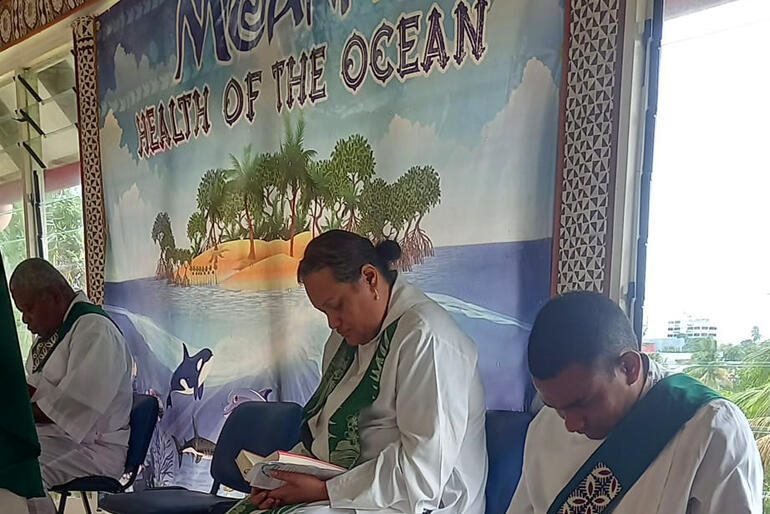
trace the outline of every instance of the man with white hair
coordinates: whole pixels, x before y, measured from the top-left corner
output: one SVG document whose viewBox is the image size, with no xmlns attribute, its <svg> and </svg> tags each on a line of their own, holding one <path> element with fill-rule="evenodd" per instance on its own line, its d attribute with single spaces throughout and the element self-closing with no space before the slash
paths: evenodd
<svg viewBox="0 0 770 514">
<path fill-rule="evenodd" d="M 53 266 L 43 259 L 28 259 L 19 264 L 10 279 L 10 290 L 23 321 L 36 336 L 26 363 L 33 412 L 41 448 L 40 464 L 43 481 L 46 488 L 64 484 L 76 478 L 89 475 L 102 475 L 119 478 L 123 472 L 129 437 L 129 420 L 132 403 L 131 369 L 132 361 L 126 342 L 119 329 L 101 308 L 91 303 L 83 292 L 76 292 Z M 30 512 L 52 513 L 56 511 L 50 498 L 29 500 Z"/>
</svg>

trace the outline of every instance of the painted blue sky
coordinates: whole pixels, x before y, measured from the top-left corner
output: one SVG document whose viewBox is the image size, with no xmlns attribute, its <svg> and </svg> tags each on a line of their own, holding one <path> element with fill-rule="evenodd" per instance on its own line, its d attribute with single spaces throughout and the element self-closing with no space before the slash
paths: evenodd
<svg viewBox="0 0 770 514">
<path fill-rule="evenodd" d="M 354 29 L 369 37 L 384 18 L 395 24 L 402 12 L 422 11 L 425 17 L 434 3 L 442 9 L 449 49 L 454 47 L 453 0 L 425 1 L 389 0 L 353 0 L 350 12 L 342 19 L 325 0 L 313 1 L 313 26 L 294 29 L 288 17 L 280 21 L 270 46 L 265 38 L 254 51 L 238 55 L 229 66 L 216 63 L 210 32 L 204 45 L 202 69 L 196 71 L 189 51 L 182 83 L 172 83 L 176 49 L 174 24 L 177 0 L 124 0 L 100 17 L 98 52 L 106 206 L 111 227 L 109 280 L 136 278 L 158 257 L 143 258 L 152 243 L 148 235 L 156 212 L 167 210 L 178 241 L 184 242 L 185 224 L 195 208 L 195 190 L 205 169 L 229 166 L 229 154 L 240 154 L 244 146 L 251 143 L 257 151 L 275 151 L 282 132 L 281 117 L 276 113 L 274 83 L 269 69 L 273 62 L 323 43 L 328 43 L 325 77 L 329 100 L 302 110 L 307 122 L 306 145 L 317 150 L 319 158 L 327 158 L 337 140 L 359 132 L 374 146 L 378 175 L 393 181 L 411 166 L 429 164 L 435 167 L 442 179 L 442 202 L 426 219 L 425 226 L 437 246 L 545 238 L 551 234 L 563 8 L 559 0 L 491 0 L 486 29 L 487 52 L 479 65 L 469 58 L 460 70 L 450 65 L 444 73 L 435 68 L 429 77 L 418 76 L 402 83 L 394 79 L 384 88 L 369 77 L 356 95 L 344 88 L 339 73 L 342 45 Z M 142 162 L 135 159 L 137 140 L 134 118 L 136 111 L 205 82 L 211 87 L 210 113 L 213 126 L 210 135 Z M 253 126 L 242 120 L 228 129 L 221 116 L 221 97 L 226 81 L 254 69 L 263 70 L 263 85 Z M 388 56 L 396 61 L 395 39 Z M 417 48 L 422 50 L 425 34 L 422 30 Z M 170 20 L 159 27 L 158 20 Z"/>
</svg>

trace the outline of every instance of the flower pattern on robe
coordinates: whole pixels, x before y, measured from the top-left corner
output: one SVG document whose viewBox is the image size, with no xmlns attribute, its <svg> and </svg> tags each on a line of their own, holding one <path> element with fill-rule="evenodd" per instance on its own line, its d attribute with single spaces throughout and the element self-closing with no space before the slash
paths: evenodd
<svg viewBox="0 0 770 514">
<path fill-rule="evenodd" d="M 47 339 L 37 341 L 33 346 L 31 355 L 33 366 L 33 373 L 37 373 L 45 362 L 48 356 L 56 346 L 58 342 L 58 334 L 54 334 L 53 336 Z"/>
</svg>

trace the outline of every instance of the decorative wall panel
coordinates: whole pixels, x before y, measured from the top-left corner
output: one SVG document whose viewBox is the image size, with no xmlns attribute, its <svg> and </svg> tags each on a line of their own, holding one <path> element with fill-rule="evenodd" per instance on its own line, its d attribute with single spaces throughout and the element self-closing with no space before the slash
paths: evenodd
<svg viewBox="0 0 770 514">
<path fill-rule="evenodd" d="M 29 35 L 41 29 L 70 14 L 91 0 L 0 0 L 0 51 L 23 39 Z"/>
<path fill-rule="evenodd" d="M 79 140 L 80 148 L 85 234 L 86 267 L 87 287 L 89 296 L 95 303 L 104 304 L 104 279 L 106 242 L 105 233 L 106 229 L 105 220 L 99 137 L 99 123 L 96 72 L 95 22 L 92 16 L 77 18 L 73 24 L 73 30 L 76 70 L 76 85 L 78 97 Z"/>
<path fill-rule="evenodd" d="M 620 75 L 622 50 L 622 31 L 625 8 L 625 0 L 572 0 L 567 2 L 565 15 L 567 26 L 560 126 L 560 149 L 558 166 L 552 289 L 556 294 L 574 290 L 588 290 L 606 293 L 609 277 L 614 190 L 616 167 Z"/>
</svg>

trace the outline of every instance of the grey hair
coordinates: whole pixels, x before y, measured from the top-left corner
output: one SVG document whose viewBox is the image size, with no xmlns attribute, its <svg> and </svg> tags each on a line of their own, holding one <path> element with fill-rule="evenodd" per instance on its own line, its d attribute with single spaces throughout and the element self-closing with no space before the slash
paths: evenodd
<svg viewBox="0 0 770 514">
<path fill-rule="evenodd" d="M 21 262 L 16 268 L 10 278 L 9 286 L 12 291 L 23 291 L 32 294 L 39 294 L 50 291 L 55 291 L 65 295 L 69 295 L 75 292 L 62 274 L 51 264 L 46 260 L 38 258 L 31 258 Z"/>
</svg>

